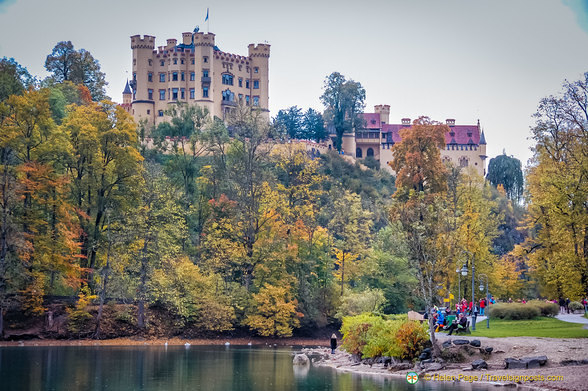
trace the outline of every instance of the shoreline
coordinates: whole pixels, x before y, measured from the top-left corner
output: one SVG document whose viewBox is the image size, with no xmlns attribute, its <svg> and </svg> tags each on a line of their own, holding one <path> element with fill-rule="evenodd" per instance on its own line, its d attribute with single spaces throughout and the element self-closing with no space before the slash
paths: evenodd
<svg viewBox="0 0 588 391">
<path fill-rule="evenodd" d="M 547 341 L 542 338 L 520 337 L 507 337 L 502 341 L 496 338 L 490 339 L 481 338 L 483 345 L 491 345 L 495 347 L 495 354 L 487 359 L 488 369 L 471 370 L 471 362 L 478 357 L 473 356 L 460 363 L 447 363 L 443 369 L 426 371 L 416 368 L 401 370 L 391 371 L 382 364 L 368 364 L 352 362 L 350 353 L 338 349 L 333 356 L 328 348 L 319 351 L 329 357 L 324 361 L 313 363 L 313 365 L 331 368 L 339 372 L 355 373 L 366 375 L 382 376 L 400 379 L 405 379 L 406 374 L 413 371 L 419 373 L 419 382 L 428 382 L 447 385 L 454 384 L 483 384 L 488 386 L 509 387 L 516 387 L 517 389 L 539 391 L 560 390 L 577 391 L 586 390 L 586 382 L 588 382 L 588 365 L 572 366 L 561 365 L 561 361 L 572 359 L 580 360 L 588 357 L 586 350 L 588 340 L 554 339 Z M 504 369 L 504 358 L 509 357 L 518 358 L 541 355 L 546 354 L 548 358 L 548 364 L 543 367 L 532 369 Z M 520 377 L 512 380 L 500 379 L 501 376 Z M 548 377 L 562 377 L 557 380 L 547 380 Z M 523 376 L 536 378 L 524 380 Z M 543 375 L 544 380 L 534 380 Z M 431 379 L 425 379 L 425 376 L 435 377 Z M 440 339 L 440 344 L 447 339 Z"/>
<path fill-rule="evenodd" d="M 321 339 L 293 337 L 289 338 L 262 338 L 258 337 L 252 338 L 183 338 L 176 337 L 168 338 L 145 339 L 141 338 L 126 338 L 120 338 L 99 340 L 93 339 L 74 339 L 70 340 L 52 339 L 38 339 L 7 341 L 0 341 L 0 347 L 29 346 L 137 346 L 165 346 L 166 342 L 170 346 L 179 346 L 188 343 L 195 346 L 218 345 L 225 345 L 228 341 L 231 345 L 248 346 L 287 346 L 324 347 L 328 346 L 329 341 Z"/>
</svg>

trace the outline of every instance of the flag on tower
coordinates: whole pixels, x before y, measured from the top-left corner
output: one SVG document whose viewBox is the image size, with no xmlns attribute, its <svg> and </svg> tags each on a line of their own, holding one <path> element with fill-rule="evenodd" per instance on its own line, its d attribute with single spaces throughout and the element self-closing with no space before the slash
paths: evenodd
<svg viewBox="0 0 588 391">
<path fill-rule="evenodd" d="M 209 8 L 207 8 L 207 12 L 206 16 L 205 21 L 208 21 L 209 17 Z"/>
</svg>

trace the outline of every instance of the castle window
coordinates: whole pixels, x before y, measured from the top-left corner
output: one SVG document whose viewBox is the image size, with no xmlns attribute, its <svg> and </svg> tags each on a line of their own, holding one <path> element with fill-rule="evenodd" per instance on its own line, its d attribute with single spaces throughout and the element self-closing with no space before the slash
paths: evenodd
<svg viewBox="0 0 588 391">
<path fill-rule="evenodd" d="M 165 100 L 165 89 L 160 89 L 159 92 L 159 100 Z"/>
<path fill-rule="evenodd" d="M 134 58 L 133 61 L 133 65 L 136 65 L 136 58 Z"/>
<path fill-rule="evenodd" d="M 160 66 L 164 66 L 165 64 L 165 60 L 160 60 Z"/>
<path fill-rule="evenodd" d="M 259 89 L 259 80 L 254 80 L 253 83 L 253 88 L 255 89 Z"/>
<path fill-rule="evenodd" d="M 243 80 L 244 79 L 240 78 L 238 80 L 238 86 L 240 87 L 244 86 L 242 84 Z"/>
<path fill-rule="evenodd" d="M 181 72 L 181 81 L 185 81 L 185 73 L 183 72 Z"/>
<path fill-rule="evenodd" d="M 243 94 L 239 94 L 238 96 L 239 98 L 239 102 L 241 102 L 242 104 L 243 98 Z"/>
<path fill-rule="evenodd" d="M 158 115 L 159 117 L 163 117 L 164 113 L 164 112 L 163 110 L 159 110 L 158 113 Z"/>
<path fill-rule="evenodd" d="M 254 96 L 253 99 L 253 105 L 255 106 L 259 106 L 259 96 Z"/>
<path fill-rule="evenodd" d="M 206 56 L 203 57 L 203 62 L 206 63 L 208 63 L 208 57 Z"/>
<path fill-rule="evenodd" d="M 459 160 L 459 166 L 462 167 L 468 167 L 468 164 L 469 162 L 467 157 L 461 157 Z"/>
<path fill-rule="evenodd" d="M 248 95 L 245 96 L 246 104 L 248 107 L 250 104 L 250 96 Z"/>
<path fill-rule="evenodd" d="M 209 70 L 207 69 L 205 69 L 201 72 L 203 73 L 203 77 L 207 78 L 208 76 L 209 78 Z"/>
<path fill-rule="evenodd" d="M 173 72 L 172 75 L 172 81 L 178 81 L 178 72 Z"/>
<path fill-rule="evenodd" d="M 165 83 L 165 73 L 160 73 L 159 76 L 159 82 L 163 83 L 164 81 Z"/>
<path fill-rule="evenodd" d="M 190 75 L 190 81 L 195 81 L 195 72 L 191 72 Z"/>
<path fill-rule="evenodd" d="M 259 73 L 259 68 L 258 67 L 254 67 L 254 73 Z"/>
<path fill-rule="evenodd" d="M 151 66 L 152 66 L 153 62 L 152 59 L 148 59 L 148 65 Z"/>
<path fill-rule="evenodd" d="M 357 147 L 359 148 L 356 148 L 356 156 L 357 158 L 361 158 L 363 157 L 363 153 L 361 148 Z"/>
<path fill-rule="evenodd" d="M 177 66 L 177 58 L 174 58 L 173 62 L 175 66 L 176 64 Z"/>
<path fill-rule="evenodd" d="M 153 80 L 153 75 L 150 71 L 148 74 L 148 82 L 152 82 Z"/>
<path fill-rule="evenodd" d="M 246 88 L 249 89 L 250 87 L 250 81 L 248 78 L 246 81 Z"/>
<path fill-rule="evenodd" d="M 371 147 L 367 149 L 366 154 L 367 157 L 373 157 L 374 155 L 374 151 Z"/>
<path fill-rule="evenodd" d="M 150 111 L 148 108 L 147 113 L 149 115 L 150 115 Z"/>
<path fill-rule="evenodd" d="M 233 75 L 227 74 L 222 74 L 222 84 L 227 85 L 233 85 Z"/>
<path fill-rule="evenodd" d="M 239 65 L 238 67 L 239 71 L 242 71 L 242 65 Z"/>
<path fill-rule="evenodd" d="M 234 93 L 228 89 L 223 91 L 222 92 L 222 99 L 223 101 L 232 102 L 234 101 Z"/>
<path fill-rule="evenodd" d="M 153 100 L 153 89 L 148 89 L 148 98 L 149 100 Z"/>
<path fill-rule="evenodd" d="M 181 88 L 181 99 L 185 99 L 185 88 Z"/>
<path fill-rule="evenodd" d="M 195 89 L 193 88 L 192 87 L 189 91 L 190 95 L 190 99 L 195 99 Z"/>
<path fill-rule="evenodd" d="M 177 100 L 178 98 L 178 88 L 173 88 L 172 91 L 172 98 L 173 100 Z"/>
<path fill-rule="evenodd" d="M 203 87 L 202 92 L 202 94 L 203 98 L 207 98 L 209 96 L 208 87 Z"/>
<path fill-rule="evenodd" d="M 191 60 L 191 64 L 194 65 L 195 64 L 195 60 L 193 57 Z"/>
<path fill-rule="evenodd" d="M 184 64 L 184 59 L 181 59 L 181 64 Z"/>
</svg>

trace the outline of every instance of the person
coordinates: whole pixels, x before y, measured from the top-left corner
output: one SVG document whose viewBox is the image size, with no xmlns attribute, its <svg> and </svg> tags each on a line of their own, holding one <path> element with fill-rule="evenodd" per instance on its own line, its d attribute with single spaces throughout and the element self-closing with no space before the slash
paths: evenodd
<svg viewBox="0 0 588 391">
<path fill-rule="evenodd" d="M 509 298 L 508 301 L 508 303 L 513 303 L 513 302 L 512 298 Z"/>
<path fill-rule="evenodd" d="M 563 297 L 560 297 L 559 299 L 560 313 L 564 313 L 565 311 L 565 299 L 564 301 Z"/>
<path fill-rule="evenodd" d="M 332 354 L 335 354 L 335 350 L 337 347 L 337 338 L 335 334 L 333 333 L 331 337 L 330 343 Z"/>
<path fill-rule="evenodd" d="M 569 303 L 570 305 L 571 301 L 568 297 L 567 299 L 566 297 L 565 308 L 567 312 L 568 315 L 570 312 L 569 307 Z"/>
<path fill-rule="evenodd" d="M 582 305 L 583 303 L 585 313 L 587 313 L 588 311 L 588 297 L 587 297 L 582 300 Z"/>
<path fill-rule="evenodd" d="M 522 300 L 522 304 L 526 304 L 526 300 L 524 297 Z"/>
<path fill-rule="evenodd" d="M 443 312 L 440 310 L 438 310 L 437 313 L 436 324 L 437 326 L 435 331 L 438 331 L 439 329 L 444 327 L 445 320 Z"/>
<path fill-rule="evenodd" d="M 486 304 L 485 299 L 486 298 L 481 298 L 480 301 L 479 306 L 480 304 L 480 315 L 483 316 L 484 316 L 484 312 Z"/>
<path fill-rule="evenodd" d="M 445 330 L 449 331 L 448 335 L 452 335 L 453 331 L 458 330 L 465 330 L 467 326 L 467 319 L 462 312 L 459 315 L 459 322 L 455 321 Z"/>
</svg>

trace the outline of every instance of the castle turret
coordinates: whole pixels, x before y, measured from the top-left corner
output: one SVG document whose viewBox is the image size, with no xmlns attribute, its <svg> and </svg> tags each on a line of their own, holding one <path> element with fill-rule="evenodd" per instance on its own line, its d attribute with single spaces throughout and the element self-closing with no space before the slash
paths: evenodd
<svg viewBox="0 0 588 391">
<path fill-rule="evenodd" d="M 251 62 L 250 67 L 250 72 L 251 86 L 250 91 L 252 104 L 257 106 L 265 112 L 269 113 L 269 68 L 270 46 L 269 44 L 249 44 L 248 47 L 249 57 Z"/>
<path fill-rule="evenodd" d="M 134 92 L 132 100 L 132 109 L 134 117 L 138 122 L 141 118 L 146 118 L 150 124 L 154 124 L 154 113 L 153 90 L 152 82 L 154 71 L 154 64 L 152 54 L 155 47 L 155 36 L 144 35 L 142 39 L 140 35 L 135 35 L 131 37 L 131 46 L 133 57 L 133 76 L 131 84 Z"/>
<path fill-rule="evenodd" d="M 374 112 L 380 114 L 380 122 L 383 124 L 389 124 L 390 106 L 388 105 L 375 105 L 374 108 Z"/>
</svg>

